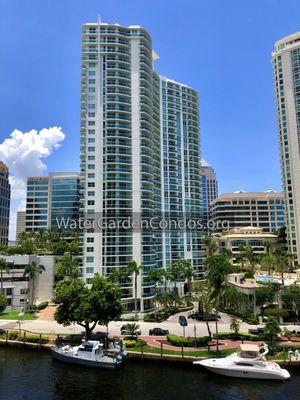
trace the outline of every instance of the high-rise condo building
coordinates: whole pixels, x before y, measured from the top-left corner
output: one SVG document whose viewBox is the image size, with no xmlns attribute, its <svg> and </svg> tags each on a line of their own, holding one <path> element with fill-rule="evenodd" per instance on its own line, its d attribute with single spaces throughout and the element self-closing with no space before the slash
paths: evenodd
<svg viewBox="0 0 300 400">
<path fill-rule="evenodd" d="M 212 166 L 202 159 L 201 162 L 201 186 L 202 204 L 203 220 L 203 224 L 204 230 L 207 230 L 207 224 L 209 219 L 209 215 L 210 205 L 212 201 L 218 197 L 218 186 L 217 177 L 215 171 Z"/>
<path fill-rule="evenodd" d="M 9 182 L 9 171 L 7 166 L 0 160 L 0 244 L 6 245 L 8 242 L 9 223 L 10 207 L 10 196 L 11 190 Z"/>
<path fill-rule="evenodd" d="M 272 190 L 264 192 L 245 192 L 240 190 L 233 193 L 226 193 L 221 195 L 212 201 L 210 211 L 211 228 L 213 232 L 221 232 L 228 229 L 232 230 L 236 228 L 251 227 L 259 227 L 265 232 L 275 232 L 284 225 L 284 197 L 282 193 L 278 193 Z"/>
<path fill-rule="evenodd" d="M 49 176 L 41 177 L 28 177 L 27 182 L 26 211 L 25 232 L 36 231 L 44 231 L 50 229 L 57 230 L 59 229 L 66 230 L 62 222 L 62 217 L 66 223 L 67 229 L 70 229 L 71 220 L 78 220 L 79 216 L 79 182 L 80 184 L 79 174 L 70 172 L 59 172 L 55 173 L 50 173 Z M 68 224 L 68 217 L 70 221 Z"/>
<path fill-rule="evenodd" d="M 25 232 L 25 231 L 26 211 L 17 211 L 16 218 L 16 240 L 18 243 L 19 239 L 19 235 L 23 232 Z"/>
<path fill-rule="evenodd" d="M 287 238 L 289 251 L 297 256 L 298 262 L 300 261 L 300 31 L 280 40 L 275 43 L 275 50 L 272 54 L 277 111 L 278 129 L 278 134 L 280 149 L 280 160 L 283 189 L 285 196 L 285 214 Z"/>
<path fill-rule="evenodd" d="M 168 222 L 172 216 L 196 214 L 201 211 L 200 180 L 198 102 L 197 93 L 189 87 L 160 76 L 153 70 L 153 63 L 157 56 L 152 49 L 152 41 L 147 31 L 139 26 L 123 27 L 117 24 L 87 23 L 82 27 L 82 77 L 81 100 L 81 210 L 94 225 L 83 230 L 83 276 L 86 283 L 90 283 L 95 273 L 107 276 L 116 268 L 125 266 L 133 260 L 143 267 L 138 277 L 138 300 L 140 313 L 154 310 L 154 286 L 147 276 L 154 268 L 168 268 L 173 261 L 183 258 L 190 259 L 197 275 L 201 275 L 203 266 L 200 236 L 199 232 L 173 229 L 170 225 L 165 229 L 148 229 L 143 223 L 150 220 L 156 225 L 163 220 Z M 121 283 L 124 308 L 130 312 L 134 306 L 134 288 L 132 283 Z M 109 225 L 105 222 L 113 220 L 119 222 L 129 218 L 139 226 Z"/>
</svg>

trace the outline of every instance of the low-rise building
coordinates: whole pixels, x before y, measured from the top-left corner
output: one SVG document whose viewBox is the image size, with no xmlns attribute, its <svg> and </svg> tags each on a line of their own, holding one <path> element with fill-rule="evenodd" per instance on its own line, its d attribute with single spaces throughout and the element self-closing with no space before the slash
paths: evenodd
<svg viewBox="0 0 300 400">
<path fill-rule="evenodd" d="M 22 308 L 26 309 L 35 304 L 38 304 L 45 301 L 49 301 L 53 298 L 54 275 L 55 256 L 22 255 L 11 255 L 7 256 L 0 256 L 10 263 L 10 268 L 9 272 L 3 272 L 3 285 L 4 293 L 7 298 L 8 302 L 7 310 L 19 310 Z M 43 265 L 45 269 L 41 274 L 36 274 L 34 279 L 24 275 L 26 265 L 30 264 L 34 262 L 38 265 Z"/>
<path fill-rule="evenodd" d="M 213 236 L 218 245 L 220 253 L 225 253 L 229 254 L 231 258 L 231 262 L 234 264 L 238 264 L 237 256 L 243 251 L 242 249 L 246 247 L 251 247 L 255 254 L 261 254 L 267 252 L 268 242 L 277 242 L 277 235 L 268 232 L 264 232 L 262 228 L 249 226 L 247 227 L 234 229 L 224 234 L 217 234 Z"/>
</svg>

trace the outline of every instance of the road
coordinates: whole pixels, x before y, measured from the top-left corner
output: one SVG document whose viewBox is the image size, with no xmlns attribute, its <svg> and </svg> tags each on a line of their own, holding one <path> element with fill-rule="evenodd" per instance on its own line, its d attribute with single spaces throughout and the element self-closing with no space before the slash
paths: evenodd
<svg viewBox="0 0 300 400">
<path fill-rule="evenodd" d="M 78 325 L 74 325 L 67 327 L 60 325 L 54 321 L 31 320 L 33 321 L 24 321 L 22 324 L 22 329 L 37 333 L 66 334 L 74 334 L 83 332 L 83 328 Z M 138 323 L 141 329 L 143 335 L 148 335 L 150 329 L 157 327 L 169 330 L 169 332 L 178 335 L 183 335 L 183 328 L 178 324 L 178 315 L 186 315 L 186 313 L 181 313 L 174 316 L 172 316 L 166 321 L 159 323 L 154 323 L 139 321 Z M 186 336 L 195 336 L 195 326 L 196 328 L 196 336 L 203 336 L 207 335 L 207 330 L 206 323 L 192 320 L 188 320 L 188 325 L 185 329 Z M 219 331 L 220 332 L 230 331 L 230 318 L 227 314 L 220 313 L 221 319 L 218 325 Z M 120 334 L 120 329 L 122 325 L 131 321 L 117 321 L 115 322 L 110 322 L 108 327 L 109 334 L 116 335 Z M 17 321 L 0 320 L 0 328 L 5 329 L 18 329 L 19 327 Z M 248 332 L 248 328 L 256 328 L 256 325 L 250 325 L 241 321 L 240 322 L 240 331 Z M 99 325 L 95 328 L 95 332 L 107 332 L 107 327 Z M 292 330 L 300 331 L 300 326 L 289 325 L 285 327 Z M 215 325 L 214 321 L 209 323 L 212 333 L 215 333 Z"/>
</svg>

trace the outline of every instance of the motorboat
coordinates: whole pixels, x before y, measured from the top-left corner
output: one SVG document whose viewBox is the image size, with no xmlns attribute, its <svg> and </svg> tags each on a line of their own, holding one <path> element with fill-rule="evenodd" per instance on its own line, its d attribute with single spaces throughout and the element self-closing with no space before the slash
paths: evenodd
<svg viewBox="0 0 300 400">
<path fill-rule="evenodd" d="M 251 344 L 241 344 L 237 352 L 229 356 L 222 358 L 211 358 L 192 362 L 194 364 L 203 366 L 208 370 L 217 374 L 237 378 L 257 379 L 276 380 L 285 380 L 290 378 L 290 373 L 286 370 L 281 368 L 277 363 L 266 360 L 265 356 L 269 351 L 268 347 L 265 343 L 261 348 L 257 345 Z"/>
<path fill-rule="evenodd" d="M 123 365 L 126 359 L 127 354 L 124 345 L 121 343 L 110 342 L 107 349 L 104 348 L 103 344 L 95 340 L 87 340 L 89 341 L 84 341 L 78 346 L 71 347 L 69 344 L 61 347 L 51 348 L 52 355 L 54 359 L 67 363 L 73 364 L 77 364 L 96 368 L 115 369 Z"/>
</svg>

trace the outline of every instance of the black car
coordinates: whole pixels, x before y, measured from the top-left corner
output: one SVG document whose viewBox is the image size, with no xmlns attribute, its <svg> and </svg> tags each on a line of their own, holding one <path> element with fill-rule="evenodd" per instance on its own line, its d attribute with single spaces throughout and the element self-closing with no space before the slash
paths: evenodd
<svg viewBox="0 0 300 400">
<path fill-rule="evenodd" d="M 189 320 L 190 319 L 196 319 L 198 321 L 205 321 L 204 314 L 199 312 L 195 312 L 188 315 Z M 214 314 L 209 314 L 206 316 L 206 320 L 209 321 L 215 321 L 216 319 L 216 315 Z M 219 314 L 217 317 L 218 321 L 221 318 Z"/>
<path fill-rule="evenodd" d="M 149 335 L 162 336 L 168 335 L 170 333 L 168 332 L 170 331 L 159 328 L 154 328 L 149 330 Z"/>
<path fill-rule="evenodd" d="M 128 325 L 131 325 L 129 324 L 126 324 L 122 325 L 122 326 L 120 330 L 122 335 L 126 335 L 128 332 L 127 333 L 128 329 Z M 141 335 L 141 329 L 137 329 L 136 333 L 137 335 Z"/>
<path fill-rule="evenodd" d="M 248 333 L 251 334 L 257 335 L 263 333 L 264 329 L 259 327 L 252 329 L 248 329 Z"/>
</svg>

